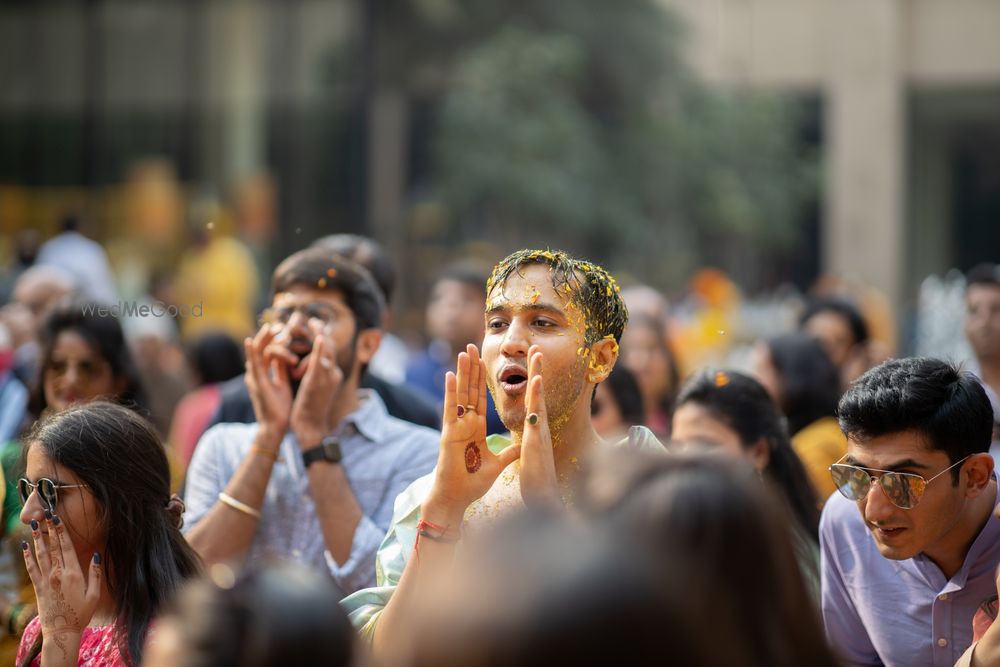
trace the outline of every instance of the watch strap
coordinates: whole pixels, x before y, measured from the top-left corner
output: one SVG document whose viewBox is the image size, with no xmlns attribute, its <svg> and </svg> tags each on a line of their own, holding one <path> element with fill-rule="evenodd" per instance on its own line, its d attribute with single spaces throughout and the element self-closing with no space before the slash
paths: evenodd
<svg viewBox="0 0 1000 667">
<path fill-rule="evenodd" d="M 333 436 L 327 436 L 317 445 L 302 452 L 303 465 L 307 468 L 312 464 L 318 461 L 326 461 L 332 463 L 338 463 L 342 460 L 339 439 Z"/>
</svg>

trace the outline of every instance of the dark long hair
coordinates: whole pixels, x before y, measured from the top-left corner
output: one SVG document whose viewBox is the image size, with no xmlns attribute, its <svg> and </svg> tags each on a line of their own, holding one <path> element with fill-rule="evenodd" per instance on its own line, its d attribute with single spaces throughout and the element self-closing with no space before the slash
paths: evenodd
<svg viewBox="0 0 1000 667">
<path fill-rule="evenodd" d="M 783 495 L 791 512 L 804 530 L 814 541 L 818 539 L 819 510 L 816 495 L 810 484 L 802 462 L 792 448 L 784 421 L 776 405 L 762 385 L 749 376 L 733 371 L 707 370 L 691 377 L 682 387 L 675 402 L 675 410 L 687 403 L 693 403 L 707 410 L 736 433 L 744 447 L 751 447 L 762 438 L 767 441 L 769 452 L 769 460 L 764 472 L 768 479 Z"/>
<path fill-rule="evenodd" d="M 197 373 L 199 386 L 221 383 L 236 377 L 244 372 L 244 357 L 242 348 L 225 332 L 218 331 L 203 334 L 185 348 L 185 352 L 189 365 Z"/>
<path fill-rule="evenodd" d="M 645 417 L 643 407 L 641 391 L 635 376 L 622 363 L 616 363 L 605 382 L 617 405 L 623 423 L 627 425 L 638 425 L 643 423 Z M 591 410 L 592 416 L 598 404 L 592 402 Z"/>
<path fill-rule="evenodd" d="M 837 662 L 825 642 L 818 610 L 798 567 L 795 548 L 776 493 L 759 482 L 748 464 L 718 456 L 643 452 L 609 452 L 591 464 L 576 497 L 582 514 L 618 530 L 619 542 L 634 540 L 657 557 L 663 577 L 682 595 L 684 614 L 698 643 L 704 645 L 705 664 L 739 667 L 790 667 L 800 665 L 834 667 Z"/>
<path fill-rule="evenodd" d="M 114 379 L 125 378 L 125 389 L 115 397 L 106 397 L 134 409 L 142 414 L 146 412 L 146 400 L 139 374 L 125 339 L 120 322 L 116 317 L 98 304 L 79 301 L 70 301 L 53 309 L 46 318 L 40 336 L 42 352 L 39 361 L 37 377 L 29 403 L 29 410 L 38 418 L 48 406 L 44 390 L 44 375 L 52 359 L 53 348 L 60 334 L 66 331 L 77 333 L 109 364 Z"/>
<path fill-rule="evenodd" d="M 397 662 L 405 667 L 549 667 L 553 665 L 645 665 L 669 647 L 669 664 L 700 667 L 728 664 L 704 659 L 714 646 L 704 636 L 720 628 L 712 622 L 699 626 L 687 611 L 690 592 L 663 585 L 666 566 L 631 536 L 602 530 L 598 521 L 594 527 L 544 508 L 535 507 L 509 513 L 480 535 L 469 536 L 449 576 L 449 586 L 462 591 L 461 597 L 444 592 L 421 612 L 408 660 Z"/>
<path fill-rule="evenodd" d="M 150 622 L 184 581 L 200 572 L 200 560 L 180 532 L 181 521 L 179 501 L 171 500 L 169 467 L 163 445 L 151 424 L 130 409 L 105 401 L 95 401 L 84 405 L 75 406 L 42 419 L 29 434 L 25 455 L 31 447 L 40 447 L 52 461 L 72 471 L 93 495 L 100 509 L 100 520 L 107 536 L 105 550 L 102 555 L 108 588 L 114 599 L 117 618 L 113 639 L 122 658 L 129 666 L 141 663 L 143 646 Z M 23 665 L 28 665 L 41 650 L 40 635 Z"/>
<path fill-rule="evenodd" d="M 840 393 L 840 380 L 838 371 L 817 339 L 804 332 L 795 332 L 768 339 L 767 344 L 772 362 L 781 379 L 782 393 L 780 408 L 787 418 L 790 433 L 795 434 L 818 419 L 835 416 Z"/>
</svg>

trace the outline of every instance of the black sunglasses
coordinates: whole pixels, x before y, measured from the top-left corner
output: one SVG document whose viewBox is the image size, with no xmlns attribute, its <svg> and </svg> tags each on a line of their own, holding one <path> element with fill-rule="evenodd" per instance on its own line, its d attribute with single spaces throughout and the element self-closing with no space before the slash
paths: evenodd
<svg viewBox="0 0 1000 667">
<path fill-rule="evenodd" d="M 22 504 L 26 504 L 29 497 L 36 490 L 45 509 L 47 509 L 51 512 L 55 512 L 58 500 L 58 489 L 63 488 L 80 488 L 87 485 L 81 484 L 61 484 L 47 478 L 40 478 L 36 483 L 32 483 L 22 476 L 17 483 L 17 488 Z"/>
</svg>

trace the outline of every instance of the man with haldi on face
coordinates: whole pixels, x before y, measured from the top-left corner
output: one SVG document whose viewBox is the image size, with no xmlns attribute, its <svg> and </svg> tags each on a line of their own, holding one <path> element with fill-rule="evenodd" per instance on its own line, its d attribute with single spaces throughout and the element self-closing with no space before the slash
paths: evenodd
<svg viewBox="0 0 1000 667">
<path fill-rule="evenodd" d="M 457 372 L 446 375 L 442 438 L 436 471 L 414 482 L 396 501 L 394 520 L 377 557 L 378 588 L 359 591 L 342 602 L 353 620 L 379 657 L 405 655 L 421 594 L 431 578 L 448 568 L 464 530 L 475 530 L 511 510 L 526 505 L 560 506 L 572 503 L 571 485 L 583 460 L 605 444 L 591 426 L 590 405 L 596 385 L 606 379 L 618 358 L 618 346 L 628 315 L 614 279 L 602 268 L 557 251 L 521 250 L 503 259 L 488 280 L 482 355 L 473 344 L 457 357 Z M 497 409 L 512 438 L 486 435 L 486 389 L 491 390 Z M 647 428 L 633 426 L 622 446 L 661 449 L 661 445 Z"/>
</svg>

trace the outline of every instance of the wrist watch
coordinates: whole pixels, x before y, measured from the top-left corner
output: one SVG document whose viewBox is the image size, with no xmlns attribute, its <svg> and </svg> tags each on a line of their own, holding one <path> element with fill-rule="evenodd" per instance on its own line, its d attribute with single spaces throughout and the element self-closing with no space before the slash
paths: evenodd
<svg viewBox="0 0 1000 667">
<path fill-rule="evenodd" d="M 307 468 L 312 464 L 318 461 L 324 461 L 332 463 L 339 463 L 342 458 L 342 454 L 339 439 L 332 435 L 328 435 L 321 440 L 319 445 L 304 451 L 302 455 L 304 466 Z"/>
</svg>

